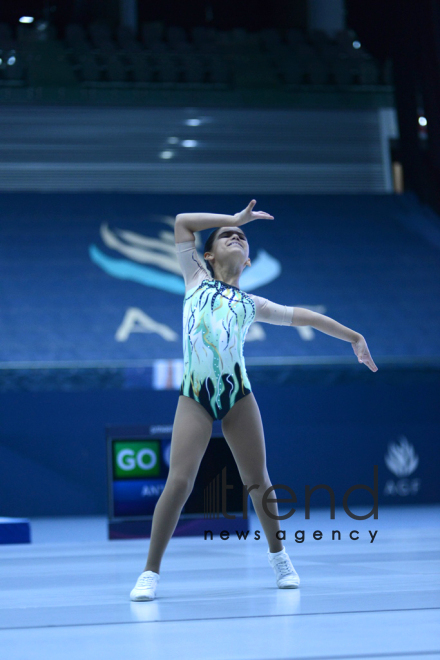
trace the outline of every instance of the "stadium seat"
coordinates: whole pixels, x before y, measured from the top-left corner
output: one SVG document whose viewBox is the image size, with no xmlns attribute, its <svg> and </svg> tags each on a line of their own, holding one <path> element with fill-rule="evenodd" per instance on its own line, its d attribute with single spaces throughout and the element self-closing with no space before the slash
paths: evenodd
<svg viewBox="0 0 440 660">
<path fill-rule="evenodd" d="M 259 34 L 260 43 L 263 45 L 265 50 L 269 52 L 270 51 L 277 50 L 283 44 L 279 30 L 272 28 L 268 28 L 260 31 Z"/>
<path fill-rule="evenodd" d="M 309 31 L 308 35 L 308 39 L 311 45 L 320 50 L 320 49 L 325 47 L 331 41 L 329 36 L 325 32 L 321 30 L 316 29 Z"/>
<path fill-rule="evenodd" d="M 203 62 L 201 58 L 196 56 L 187 55 L 180 58 L 181 61 L 184 79 L 187 82 L 195 82 L 200 83 L 204 82 L 205 78 L 205 67 Z"/>
<path fill-rule="evenodd" d="M 358 64 L 359 70 L 359 80 L 360 84 L 369 85 L 374 85 L 378 84 L 379 80 L 379 72 L 377 64 L 371 59 L 364 59 Z"/>
<path fill-rule="evenodd" d="M 25 65 L 23 61 L 20 56 L 16 56 L 14 64 L 10 65 L 7 64 L 3 70 L 3 75 L 6 80 L 15 81 L 22 81 L 25 77 Z"/>
<path fill-rule="evenodd" d="M 118 56 L 110 56 L 107 60 L 106 64 L 107 74 L 107 80 L 114 82 L 122 82 L 126 80 L 127 75 L 126 70 Z"/>
<path fill-rule="evenodd" d="M 328 62 L 330 62 L 339 57 L 340 50 L 336 42 L 329 41 L 320 45 L 318 51 L 321 57 Z"/>
<path fill-rule="evenodd" d="M 100 80 L 105 70 L 109 80 L 117 81 L 150 82 L 156 81 L 169 82 L 220 83 L 224 85 L 235 80 L 235 85 L 247 87 L 275 86 L 282 82 L 295 85 L 308 84 L 324 85 L 331 83 L 341 85 L 361 84 L 365 85 L 392 84 L 390 65 L 382 67 L 361 48 L 353 48 L 353 42 L 357 37 L 352 30 L 341 30 L 334 40 L 321 30 L 313 30 L 308 33 L 293 28 L 283 31 L 269 27 L 253 33 L 243 28 L 221 30 L 204 26 L 196 26 L 189 30 L 177 25 L 166 26 L 161 20 L 141 25 L 142 41 L 138 41 L 134 32 L 126 27 L 118 27 L 113 38 L 111 27 L 103 23 L 95 22 L 85 29 L 82 25 L 70 24 L 65 29 L 65 42 L 69 49 L 70 62 L 85 80 Z M 0 36 L 10 37 L 12 33 L 8 25 L 4 30 L 0 23 Z M 226 62 L 223 52 L 229 53 Z"/>
<path fill-rule="evenodd" d="M 289 30 L 288 28 L 286 35 L 288 44 L 295 46 L 299 44 L 303 44 L 307 42 L 306 41 L 304 34 L 299 30 L 295 28 L 290 28 Z"/>
<path fill-rule="evenodd" d="M 116 45 L 113 41 L 103 41 L 99 42 L 99 46 L 95 46 L 95 50 L 100 57 L 107 59 L 108 57 L 116 55 L 117 52 Z"/>
<path fill-rule="evenodd" d="M 143 53 L 131 58 L 131 66 L 132 76 L 134 81 L 139 83 L 148 82 L 152 82 L 154 79 L 154 68 L 151 64 L 148 57 L 147 58 Z"/>
<path fill-rule="evenodd" d="M 246 29 L 242 28 L 232 28 L 229 32 L 230 42 L 233 43 L 244 43 L 248 41 L 249 35 L 248 31 Z"/>
<path fill-rule="evenodd" d="M 210 40 L 210 29 L 204 26 L 194 26 L 190 31 L 191 36 L 193 41 L 197 43 Z"/>
<path fill-rule="evenodd" d="M 143 44 L 147 47 L 150 47 L 152 43 L 159 43 L 164 41 L 164 24 L 160 21 L 156 21 L 154 22 L 144 23 L 141 28 L 141 36 Z"/>
<path fill-rule="evenodd" d="M 330 63 L 331 73 L 337 85 L 349 85 L 354 83 L 355 77 L 355 73 L 354 68 L 353 61 L 348 58 L 339 58 Z"/>
<path fill-rule="evenodd" d="M 296 57 L 302 61 L 307 62 L 315 57 L 316 57 L 316 52 L 313 47 L 308 44 L 304 43 L 297 43 L 294 48 L 294 52 Z"/>
<path fill-rule="evenodd" d="M 192 42 L 197 50 L 205 52 L 211 52 L 215 51 L 218 47 L 217 40 L 218 42 L 218 32 L 214 27 L 195 26 L 191 31 Z"/>
<path fill-rule="evenodd" d="M 227 63 L 221 58 L 217 56 L 214 56 L 206 59 L 206 66 L 208 74 L 209 79 L 211 83 L 220 83 L 224 84 L 228 83 L 230 78 L 229 69 Z"/>
<path fill-rule="evenodd" d="M 85 57 L 81 59 L 81 71 L 82 79 L 87 82 L 98 82 L 101 78 L 101 71 L 99 66 L 94 56 L 89 57 Z"/>
<path fill-rule="evenodd" d="M 101 43 L 106 42 L 112 41 L 112 34 L 110 28 L 107 24 L 103 23 L 96 22 L 89 25 L 88 30 L 91 40 L 95 47 L 99 48 Z"/>
<path fill-rule="evenodd" d="M 293 58 L 298 59 L 295 54 L 289 46 L 285 44 L 281 43 L 273 47 L 265 53 L 266 58 L 272 67 L 279 68 L 281 63 Z"/>
<path fill-rule="evenodd" d="M 305 70 L 300 61 L 297 59 L 290 58 L 289 60 L 285 60 L 280 63 L 280 69 L 284 82 L 289 84 L 293 84 L 297 85 L 302 83 L 304 79 Z"/>
<path fill-rule="evenodd" d="M 178 53 L 187 54 L 191 54 L 195 52 L 195 48 L 193 44 L 188 41 L 184 42 L 180 42 L 176 42 L 171 45 L 172 44 L 170 44 L 174 52 Z"/>
<path fill-rule="evenodd" d="M 306 72 L 310 84 L 321 85 L 327 84 L 329 81 L 329 68 L 327 63 L 323 60 L 317 57 L 314 57 L 307 62 L 306 68 Z"/>
<path fill-rule="evenodd" d="M 117 42 L 120 48 L 127 52 L 141 52 L 142 49 L 140 43 L 137 41 L 135 33 L 129 28 L 124 26 L 118 26 L 116 34 Z"/>
<path fill-rule="evenodd" d="M 92 56 L 92 48 L 91 43 L 85 40 L 83 41 L 77 41 L 72 43 L 71 49 L 76 60 L 77 60 L 83 56 Z"/>
<path fill-rule="evenodd" d="M 13 35 L 12 30 L 9 24 L 5 23 L 0 23 L 0 44 L 1 44 L 5 42 L 9 42 L 13 40 Z"/>
<path fill-rule="evenodd" d="M 113 40 L 110 28 L 106 24 L 100 23 L 93 23 L 88 26 L 88 33 L 94 49 L 98 51 L 100 56 L 107 58 L 116 53 L 116 44 Z"/>
<path fill-rule="evenodd" d="M 178 82 L 179 78 L 179 68 L 176 61 L 174 57 L 166 54 L 161 54 L 155 58 L 156 69 L 158 77 L 159 82 Z"/>
<path fill-rule="evenodd" d="M 193 51 L 198 52 L 203 55 L 217 54 L 221 52 L 221 49 L 218 44 L 214 41 L 211 42 L 207 41 L 205 42 L 193 43 Z"/>
<path fill-rule="evenodd" d="M 4 23 L 0 23 L 0 51 L 4 51 L 3 52 L 18 48 L 18 42 L 14 38 L 13 32 L 10 26 Z M 22 51 L 24 44 L 20 43 L 20 47 Z"/>
<path fill-rule="evenodd" d="M 172 46 L 184 43 L 188 43 L 188 40 L 186 32 L 184 28 L 180 26 L 174 26 L 169 26 L 167 32 L 167 39 L 168 43 Z"/>
<path fill-rule="evenodd" d="M 353 30 L 341 30 L 336 33 L 336 40 L 342 52 L 349 52 L 349 53 L 353 51 L 353 42 L 359 39 L 356 34 Z"/>
<path fill-rule="evenodd" d="M 67 42 L 71 47 L 75 44 L 79 42 L 83 42 L 87 41 L 87 36 L 85 31 L 82 25 L 76 24 L 67 24 L 65 31 L 65 37 Z"/>
</svg>

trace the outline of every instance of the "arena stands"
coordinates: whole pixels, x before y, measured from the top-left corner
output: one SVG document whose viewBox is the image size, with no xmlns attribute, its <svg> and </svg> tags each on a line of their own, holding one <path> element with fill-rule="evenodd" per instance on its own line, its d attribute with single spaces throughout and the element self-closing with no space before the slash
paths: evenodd
<svg viewBox="0 0 440 660">
<path fill-rule="evenodd" d="M 161 21 L 142 24 L 138 36 L 125 26 L 112 31 L 107 24 L 95 23 L 85 26 L 78 24 L 67 24 L 56 60 L 63 60 L 74 75 L 69 84 L 83 86 L 124 86 L 133 87 L 147 85 L 173 87 L 190 86 L 217 89 L 250 88 L 288 89 L 294 86 L 334 88 L 349 87 L 388 87 L 393 83 L 389 65 L 383 66 L 364 50 L 355 33 L 349 30 L 339 32 L 333 40 L 324 32 L 317 30 L 306 33 L 292 28 L 284 31 L 271 28 L 253 32 L 238 27 L 227 31 L 200 26 L 188 30 L 176 25 L 165 26 Z M 48 68 L 43 46 L 49 41 L 57 41 L 54 34 L 49 31 L 45 44 L 38 42 L 19 26 L 15 34 L 9 24 L 0 24 L 0 86 L 32 84 L 31 68 L 39 64 Z"/>
</svg>

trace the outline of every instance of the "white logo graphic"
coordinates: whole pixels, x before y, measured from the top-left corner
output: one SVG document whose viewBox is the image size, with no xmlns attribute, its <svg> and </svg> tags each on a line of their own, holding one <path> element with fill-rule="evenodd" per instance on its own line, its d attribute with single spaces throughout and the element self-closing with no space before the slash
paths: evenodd
<svg viewBox="0 0 440 660">
<path fill-rule="evenodd" d="M 411 475 L 416 469 L 419 462 L 419 458 L 416 454 L 413 445 L 409 443 L 405 436 L 401 436 L 398 443 L 390 443 L 388 447 L 388 452 L 385 456 L 385 462 L 389 470 L 398 477 L 405 477 Z"/>
<path fill-rule="evenodd" d="M 161 230 L 156 238 L 117 228 L 112 230 L 106 222 L 100 224 L 100 235 L 103 243 L 107 248 L 119 252 L 124 258 L 116 258 L 107 254 L 94 244 L 89 246 L 89 255 L 93 263 L 113 277 L 136 282 L 151 287 L 183 296 L 185 291 L 185 284 L 175 250 L 174 235 L 175 218 L 171 216 L 154 215 L 153 220 L 167 224 L 172 230 Z M 171 327 L 157 321 L 137 307 L 131 307 L 126 310 L 125 315 L 115 334 L 115 341 L 126 342 L 133 333 L 156 333 L 168 342 L 178 341 L 179 336 Z M 245 269 L 240 278 L 240 287 L 245 291 L 251 291 L 274 281 L 281 275 L 282 269 L 281 262 L 263 249 L 258 249 L 257 254 L 252 260 L 252 266 Z M 246 342 L 266 340 L 266 332 L 260 323 L 252 323 L 245 337 Z M 315 337 L 315 330 L 310 326 L 294 326 L 303 341 L 312 341 Z M 204 268 L 202 253 L 203 243 L 198 231 L 195 236 L 195 245 L 199 261 Z M 297 306 L 324 314 L 327 308 L 322 305 L 306 305 L 298 301 Z M 165 389 L 179 389 L 180 381 L 177 387 L 168 387 Z"/>
<path fill-rule="evenodd" d="M 139 308 L 130 307 L 126 311 L 123 321 L 117 330 L 115 336 L 116 341 L 125 342 L 132 333 L 158 333 L 165 341 L 177 341 L 179 337 L 171 328 L 164 324 L 157 322 L 145 313 Z"/>
</svg>

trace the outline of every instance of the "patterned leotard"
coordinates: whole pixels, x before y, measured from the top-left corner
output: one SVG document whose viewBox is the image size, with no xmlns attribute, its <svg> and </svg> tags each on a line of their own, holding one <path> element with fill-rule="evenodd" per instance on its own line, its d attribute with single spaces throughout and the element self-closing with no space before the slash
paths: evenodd
<svg viewBox="0 0 440 660">
<path fill-rule="evenodd" d="M 243 353 L 243 348 L 247 332 L 252 322 L 256 320 L 283 325 L 290 325 L 293 317 L 293 308 L 273 303 L 263 298 L 249 294 L 234 286 L 212 278 L 208 270 L 200 264 L 194 240 L 176 244 L 176 252 L 185 280 L 185 295 L 183 303 L 183 338 L 184 374 L 179 394 L 192 398 L 200 403 L 214 419 L 222 419 L 237 401 L 251 392 L 251 387 L 246 371 Z"/>
</svg>

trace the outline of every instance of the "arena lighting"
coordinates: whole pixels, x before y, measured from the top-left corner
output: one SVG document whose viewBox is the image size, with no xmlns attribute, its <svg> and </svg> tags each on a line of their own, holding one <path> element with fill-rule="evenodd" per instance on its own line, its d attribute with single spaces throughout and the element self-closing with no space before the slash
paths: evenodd
<svg viewBox="0 0 440 660">
<path fill-rule="evenodd" d="M 197 126 L 201 124 L 201 120 L 199 119 L 189 119 L 185 121 L 185 124 L 189 126 Z"/>
<path fill-rule="evenodd" d="M 167 140 L 168 143 L 171 144 L 177 144 L 179 142 L 179 138 L 175 137 L 169 137 Z"/>
<path fill-rule="evenodd" d="M 359 49 L 361 48 L 361 44 L 360 42 L 356 40 L 356 41 L 352 42 L 354 43 L 352 44 L 354 49 Z"/>
<path fill-rule="evenodd" d="M 420 116 L 418 120 L 419 125 L 423 127 L 426 127 L 428 122 L 427 123 L 427 119 L 423 116 Z"/>
<path fill-rule="evenodd" d="M 21 23 L 28 24 L 33 23 L 34 19 L 34 17 L 28 16 L 23 16 L 19 18 L 19 22 Z"/>
<path fill-rule="evenodd" d="M 7 64 L 11 66 L 15 64 L 16 60 L 16 57 L 14 56 L 8 57 Z"/>
<path fill-rule="evenodd" d="M 196 140 L 183 140 L 181 144 L 182 144 L 183 147 L 196 147 L 198 143 Z"/>
<path fill-rule="evenodd" d="M 174 151 L 168 150 L 167 150 L 159 153 L 159 157 L 163 159 L 169 159 L 173 157 L 174 155 Z"/>
</svg>

